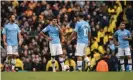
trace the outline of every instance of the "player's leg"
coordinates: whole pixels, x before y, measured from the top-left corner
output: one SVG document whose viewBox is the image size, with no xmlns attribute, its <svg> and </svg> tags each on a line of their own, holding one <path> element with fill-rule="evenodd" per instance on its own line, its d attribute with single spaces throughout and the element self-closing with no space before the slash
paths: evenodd
<svg viewBox="0 0 133 80">
<path fill-rule="evenodd" d="M 118 59 L 120 62 L 121 67 L 122 71 L 125 71 L 124 58 L 124 49 L 120 48 L 118 48 L 118 53 L 116 55 Z"/>
<path fill-rule="evenodd" d="M 16 71 L 13 69 L 15 69 L 16 59 L 19 55 L 18 54 L 18 46 L 12 46 L 12 48 L 13 52 L 12 50 L 13 53 L 11 62 L 12 66 L 12 71 Z"/>
<path fill-rule="evenodd" d="M 64 65 L 65 65 L 64 62 L 63 52 L 62 49 L 61 44 L 56 44 L 57 49 L 56 47 L 57 51 L 56 55 L 59 55 L 59 62 L 61 66 L 63 72 L 64 70 L 65 72 Z"/>
<path fill-rule="evenodd" d="M 50 51 L 51 55 L 51 59 L 52 63 L 53 72 L 56 72 L 55 65 L 55 61 L 56 49 L 55 44 L 49 43 Z"/>
<path fill-rule="evenodd" d="M 128 63 L 130 72 L 132 69 L 132 65 L 131 52 L 129 47 L 127 48 L 125 48 L 125 54 L 128 58 Z"/>
<path fill-rule="evenodd" d="M 10 70 L 11 63 L 12 55 L 12 46 L 7 46 L 7 55 L 5 63 L 7 66 L 6 65 L 6 70 Z"/>
<path fill-rule="evenodd" d="M 77 57 L 77 67 L 80 72 L 82 69 L 83 60 L 82 62 L 83 53 L 84 49 L 83 44 L 77 43 L 75 56 Z"/>
<path fill-rule="evenodd" d="M 84 54 L 84 60 L 88 67 L 90 66 L 90 60 L 86 55 L 86 49 L 88 45 L 86 43 L 84 46 L 84 51 L 83 56 Z"/>
<path fill-rule="evenodd" d="M 5 69 L 6 71 L 10 71 L 11 63 L 12 55 L 11 54 L 7 54 L 6 60 L 5 63 Z"/>
</svg>

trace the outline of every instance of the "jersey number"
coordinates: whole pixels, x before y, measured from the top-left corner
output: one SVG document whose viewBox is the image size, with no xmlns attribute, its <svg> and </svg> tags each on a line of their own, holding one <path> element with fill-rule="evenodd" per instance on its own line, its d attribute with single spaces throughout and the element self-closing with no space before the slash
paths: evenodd
<svg viewBox="0 0 133 80">
<path fill-rule="evenodd" d="M 84 27 L 83 31 L 84 29 L 84 36 L 87 36 L 88 34 L 88 29 L 86 25 L 83 25 Z"/>
</svg>

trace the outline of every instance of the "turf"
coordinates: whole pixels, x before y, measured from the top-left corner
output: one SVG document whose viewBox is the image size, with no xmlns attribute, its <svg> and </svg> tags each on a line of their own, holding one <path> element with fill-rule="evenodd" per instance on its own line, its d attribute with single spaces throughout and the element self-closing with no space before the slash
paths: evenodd
<svg viewBox="0 0 133 80">
<path fill-rule="evenodd" d="M 56 73 L 50 72 L 13 72 L 15 73 L 11 72 L 2 72 L 1 75 L 1 79 L 4 80 L 133 80 L 133 72 L 54 72 Z"/>
</svg>

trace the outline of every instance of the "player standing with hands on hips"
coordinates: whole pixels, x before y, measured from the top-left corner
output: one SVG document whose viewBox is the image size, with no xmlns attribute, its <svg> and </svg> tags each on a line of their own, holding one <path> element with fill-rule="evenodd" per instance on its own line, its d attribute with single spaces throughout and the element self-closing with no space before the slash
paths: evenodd
<svg viewBox="0 0 133 80">
<path fill-rule="evenodd" d="M 55 17 L 53 17 L 51 23 L 40 32 L 40 35 L 44 36 L 48 41 L 49 39 L 49 45 L 50 49 L 51 57 L 52 64 L 53 72 L 56 72 L 55 67 L 55 58 L 58 54 L 59 56 L 59 61 L 61 65 L 63 72 L 64 70 L 64 58 L 62 57 L 62 53 L 63 54 L 61 45 L 59 35 L 60 34 L 62 38 L 62 31 L 60 27 L 57 23 L 57 18 Z M 46 33 L 47 31 L 49 36 L 48 36 L 43 33 Z"/>
<path fill-rule="evenodd" d="M 83 14 L 80 13 L 78 16 L 78 20 L 79 19 L 77 23 L 76 24 L 75 28 L 71 35 L 70 35 L 68 44 L 70 44 L 70 42 L 71 42 L 73 37 L 76 36 L 77 33 L 77 43 L 75 55 L 77 58 L 77 66 L 79 71 L 83 70 L 82 69 L 82 62 L 83 64 L 82 58 L 82 56 L 84 60 L 88 65 L 89 67 L 90 65 L 90 61 L 88 57 L 86 55 L 86 48 L 90 45 L 91 31 L 89 24 L 89 23 L 83 20 Z"/>
<path fill-rule="evenodd" d="M 16 15 L 12 14 L 10 16 L 10 21 L 7 25 L 6 23 L 5 25 L 2 32 L 3 36 L 3 40 L 5 48 L 7 49 L 7 53 L 6 64 L 11 64 L 12 71 L 16 71 L 14 70 L 15 66 L 15 60 L 18 55 L 19 57 L 18 52 L 18 44 L 20 46 L 22 44 L 21 37 L 21 33 L 19 32 L 21 32 L 19 27 L 15 22 L 15 16 Z"/>
<path fill-rule="evenodd" d="M 131 34 L 129 30 L 125 29 L 125 24 L 126 23 L 122 22 L 120 24 L 120 29 L 115 32 L 114 35 L 114 39 L 117 46 L 118 44 L 118 53 L 116 55 L 120 61 L 121 67 L 123 72 L 124 71 L 125 71 L 124 61 L 124 57 L 127 56 L 128 58 L 128 60 L 129 70 L 132 71 L 132 64 L 131 53 L 129 44 L 129 40 L 131 40 Z M 118 38 L 118 42 L 117 43 L 116 38 Z"/>
</svg>

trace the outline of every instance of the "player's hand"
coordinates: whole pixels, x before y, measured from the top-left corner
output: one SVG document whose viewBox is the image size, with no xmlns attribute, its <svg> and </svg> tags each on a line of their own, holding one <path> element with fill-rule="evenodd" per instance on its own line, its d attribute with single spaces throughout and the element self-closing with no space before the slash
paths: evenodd
<svg viewBox="0 0 133 80">
<path fill-rule="evenodd" d="M 5 47 L 7 47 L 7 43 L 5 41 L 4 46 Z"/>
<path fill-rule="evenodd" d="M 127 37 L 122 38 L 125 40 L 126 40 L 130 39 Z"/>
<path fill-rule="evenodd" d="M 115 45 L 118 46 L 120 44 L 117 42 L 115 42 Z"/>
<path fill-rule="evenodd" d="M 64 43 L 66 41 L 63 39 L 62 38 L 61 43 Z"/>
<path fill-rule="evenodd" d="M 67 45 L 70 45 L 71 42 L 69 41 L 67 41 Z"/>
<path fill-rule="evenodd" d="M 19 46 L 21 46 L 22 42 L 21 39 L 19 42 Z"/>
<path fill-rule="evenodd" d="M 54 25 L 58 27 L 59 26 L 57 22 L 56 24 Z"/>
<path fill-rule="evenodd" d="M 90 46 L 90 42 L 88 42 L 88 48 Z"/>
<path fill-rule="evenodd" d="M 53 39 L 50 37 L 48 37 L 48 41 L 51 41 Z"/>
<path fill-rule="evenodd" d="M 56 22 L 56 26 L 60 29 L 61 29 L 60 25 L 57 23 Z"/>
</svg>

